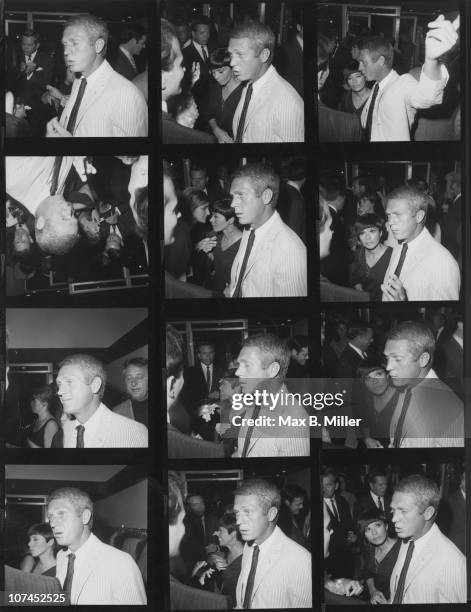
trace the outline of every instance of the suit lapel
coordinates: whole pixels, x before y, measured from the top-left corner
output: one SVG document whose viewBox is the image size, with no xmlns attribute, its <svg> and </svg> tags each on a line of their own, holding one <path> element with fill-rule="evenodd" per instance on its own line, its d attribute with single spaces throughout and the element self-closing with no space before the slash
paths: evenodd
<svg viewBox="0 0 471 612">
<path fill-rule="evenodd" d="M 276 220 L 272 227 L 268 233 L 264 235 L 259 244 L 257 244 L 257 239 L 255 242 L 254 248 L 249 259 L 245 272 L 244 277 L 245 278 L 254 265 L 265 257 L 266 254 L 270 252 L 273 248 L 273 244 L 278 234 L 279 224 Z"/>
<path fill-rule="evenodd" d="M 263 558 L 263 551 L 261 551 L 261 555 L 259 561 L 259 566 L 256 573 L 252 595 L 254 597 L 258 589 L 267 575 L 272 569 L 276 562 L 283 557 L 283 538 L 280 539 L 279 528 L 275 526 L 275 532 L 272 537 L 276 538 L 276 541 L 271 545 L 269 550 L 266 554 L 266 559 Z"/>
<path fill-rule="evenodd" d="M 94 539 L 89 544 L 89 549 L 84 559 L 81 559 L 79 571 L 74 570 L 74 576 L 73 580 L 75 584 L 73 591 L 76 599 L 76 604 L 80 601 L 80 596 L 95 566 L 97 559 L 97 552 L 95 546 L 95 537 L 92 533 L 89 537 Z"/>
<path fill-rule="evenodd" d="M 415 559 L 411 567 L 407 573 L 405 585 L 405 592 L 407 589 L 416 577 L 422 570 L 424 567 L 436 553 L 436 547 L 437 543 L 435 537 L 432 537 L 421 552 L 419 557 Z"/>
<path fill-rule="evenodd" d="M 92 107 L 97 99 L 101 96 L 108 82 L 110 73 L 108 66 L 102 66 L 98 69 L 102 71 L 98 79 L 94 80 L 91 87 L 87 81 L 87 88 L 83 99 L 80 105 L 75 126 L 75 131 L 84 117 L 88 109 Z"/>
</svg>

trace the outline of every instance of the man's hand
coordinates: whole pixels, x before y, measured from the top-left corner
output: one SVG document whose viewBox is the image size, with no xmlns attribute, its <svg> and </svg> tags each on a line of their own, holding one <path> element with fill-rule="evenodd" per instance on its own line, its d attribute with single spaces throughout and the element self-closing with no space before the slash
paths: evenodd
<svg viewBox="0 0 471 612">
<path fill-rule="evenodd" d="M 51 95 L 50 96 L 58 100 L 59 101 L 62 99 L 63 95 L 60 91 L 60 90 L 55 87 L 51 85 L 47 85 L 46 88 L 47 92 Z"/>
<path fill-rule="evenodd" d="M 36 70 L 37 66 L 34 62 L 29 62 L 31 63 L 26 64 L 25 71 L 26 75 L 28 76 L 34 72 Z"/>
<path fill-rule="evenodd" d="M 387 604 L 388 602 L 381 591 L 377 590 L 376 590 L 371 594 L 370 599 L 370 603 L 374 605 L 383 604 Z"/>
<path fill-rule="evenodd" d="M 382 444 L 377 440 L 371 437 L 368 437 L 364 439 L 365 446 L 368 448 L 383 448 Z"/>
<path fill-rule="evenodd" d="M 325 583 L 325 588 L 330 592 L 338 595 L 350 597 L 359 595 L 363 589 L 362 585 L 357 581 L 345 578 L 341 578 L 334 580 L 330 580 Z"/>
<path fill-rule="evenodd" d="M 450 50 L 456 43 L 458 39 L 458 31 L 460 24 L 460 19 L 459 15 L 453 22 L 446 20 L 442 14 L 435 21 L 428 23 L 429 30 L 426 36 L 425 47 L 425 61 L 435 61 L 446 52 Z"/>
<path fill-rule="evenodd" d="M 201 71 L 200 64 L 200 63 L 196 61 L 197 62 L 193 62 L 191 70 L 192 79 L 191 82 L 191 87 L 193 87 L 198 80 L 199 80 Z"/>
<path fill-rule="evenodd" d="M 61 126 L 57 117 L 52 118 L 47 124 L 46 137 L 72 137 L 72 134 L 68 130 Z"/>
<path fill-rule="evenodd" d="M 405 289 L 401 281 L 396 275 L 392 274 L 381 286 L 383 293 L 383 301 L 407 301 L 407 294 Z"/>
</svg>

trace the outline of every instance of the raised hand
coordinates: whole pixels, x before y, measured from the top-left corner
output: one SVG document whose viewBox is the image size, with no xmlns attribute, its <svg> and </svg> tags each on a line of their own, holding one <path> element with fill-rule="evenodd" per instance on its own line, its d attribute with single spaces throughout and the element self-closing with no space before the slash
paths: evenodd
<svg viewBox="0 0 471 612">
<path fill-rule="evenodd" d="M 459 15 L 453 22 L 446 20 L 442 14 L 435 21 L 428 23 L 429 30 L 426 36 L 425 47 L 425 60 L 436 60 L 455 45 L 458 39 L 458 31 L 460 24 L 460 19 Z"/>
</svg>

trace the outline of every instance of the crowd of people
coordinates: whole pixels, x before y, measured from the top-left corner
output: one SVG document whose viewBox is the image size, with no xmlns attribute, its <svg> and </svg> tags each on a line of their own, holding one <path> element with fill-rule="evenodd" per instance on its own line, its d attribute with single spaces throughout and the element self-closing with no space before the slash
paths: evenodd
<svg viewBox="0 0 471 612">
<path fill-rule="evenodd" d="M 319 244 L 321 264 L 320 293 L 322 301 L 419 301 L 458 300 L 460 295 L 462 256 L 462 228 L 461 175 L 459 171 L 451 171 L 444 177 L 434 176 L 430 186 L 420 175 L 410 179 L 407 184 L 391 189 L 386 187 L 384 176 L 354 176 L 350 190 L 346 190 L 338 176 L 325 174 L 320 180 Z"/>
<path fill-rule="evenodd" d="M 403 315 L 388 321 L 377 313 L 370 322 L 353 316 L 347 317 L 337 316 L 330 318 L 326 324 L 322 353 L 322 366 L 326 377 L 342 379 L 342 385 L 348 385 L 350 398 L 347 410 L 362 420 L 357 431 L 343 431 L 343 437 L 337 437 L 338 431 L 325 432 L 324 441 L 333 446 L 354 446 L 358 443 L 367 448 L 403 448 L 463 445 L 464 419 L 463 340 L 463 316 L 453 312 L 444 313 L 439 311 L 428 311 L 426 322 L 419 315 L 413 320 L 404 320 Z"/>
<path fill-rule="evenodd" d="M 145 29 L 137 23 L 123 24 L 118 35 L 119 40 L 111 42 L 108 26 L 104 20 L 91 14 L 79 14 L 69 18 L 65 23 L 61 41 L 57 41 L 57 49 L 42 51 L 40 33 L 28 28 L 18 41 L 7 40 L 6 97 L 6 137 L 143 137 L 148 135 L 147 88 L 147 68 L 140 63 L 140 56 L 146 44 L 147 34 Z"/>
<path fill-rule="evenodd" d="M 299 485 L 288 484 L 280 490 L 272 481 L 256 478 L 240 481 L 230 500 L 212 499 L 213 507 L 209 507 L 203 495 L 191 490 L 185 497 L 184 483 L 175 472 L 169 472 L 169 504 L 170 604 L 171 610 L 198 609 L 310 608 L 312 604 L 311 556 L 308 547 L 310 528 L 310 514 L 302 515 L 303 506 L 308 502 L 306 493 Z"/>
<path fill-rule="evenodd" d="M 28 595 L 49 594 L 61 595 L 55 601 L 68 605 L 146 605 L 147 600 L 143 577 L 139 567 L 130 554 L 104 542 L 96 536 L 93 530 L 94 505 L 88 493 L 78 488 L 66 487 L 52 491 L 47 500 L 46 512 L 47 522 L 31 525 L 27 533 L 27 552 L 22 556 L 19 569 L 5 565 L 5 587 L 8 591 L 24 593 Z"/>
<path fill-rule="evenodd" d="M 446 490 L 442 492 L 437 484 L 438 478 L 428 478 L 419 466 L 408 466 L 407 475 L 401 478 L 390 466 L 370 466 L 354 475 L 350 467 L 342 473 L 328 466 L 323 470 L 321 479 L 324 513 L 325 599 L 329 604 L 369 603 L 374 604 L 419 604 L 462 603 L 466 602 L 466 564 L 464 552 L 466 486 L 464 465 L 455 466 L 445 481 Z"/>
<path fill-rule="evenodd" d="M 232 421 L 235 415 L 241 416 L 241 412 L 234 409 L 232 400 L 235 393 L 253 393 L 255 389 L 286 392 L 290 377 L 297 378 L 307 376 L 308 344 L 306 336 L 295 336 L 286 341 L 271 333 L 248 336 L 236 350 L 230 348 L 222 360 L 222 355 L 216 355 L 215 343 L 210 340 L 201 340 L 197 345 L 195 366 L 185 367 L 181 337 L 173 327 L 168 324 L 166 343 L 168 433 L 168 454 L 170 458 L 207 457 L 245 457 L 308 456 L 310 451 L 309 428 L 306 423 L 295 430 L 282 426 L 274 427 L 269 434 L 263 426 L 256 427 Z M 300 403 L 277 407 L 277 415 L 298 419 L 307 419 L 307 411 Z M 270 406 L 255 406 L 242 411 L 244 418 L 265 417 L 270 414 Z"/>
<path fill-rule="evenodd" d="M 419 64 L 414 63 L 413 52 L 414 44 L 412 40 L 407 41 L 407 34 L 402 33 L 400 40 L 390 39 L 383 32 L 365 31 L 359 36 L 349 32 L 342 40 L 331 34 L 318 33 L 317 53 L 319 138 L 321 142 L 334 142 L 436 140 L 459 140 L 461 136 L 459 39 L 459 16 L 452 22 L 440 15 L 435 20 L 432 16 L 425 38 L 417 43 L 424 50 Z"/>
<path fill-rule="evenodd" d="M 303 26 L 300 13 L 293 12 L 293 31 L 284 44 L 277 48 L 275 35 L 269 25 L 248 19 L 221 25 L 202 15 L 195 15 L 190 22 L 184 20 L 173 23 L 165 19 L 161 20 L 162 132 L 164 144 L 252 143 L 257 142 L 304 142 Z"/>
<path fill-rule="evenodd" d="M 120 394 L 119 401 L 111 399 L 117 397 L 107 386 L 107 373 L 104 364 L 89 354 L 73 354 L 61 361 L 55 382 L 33 388 L 28 395 L 28 405 L 22 405 L 18 388 L 10 384 L 6 397 L 6 412 L 4 438 L 10 447 L 37 448 L 111 448 L 148 447 L 148 360 L 139 356 L 124 361 L 122 372 L 122 380 L 125 394 Z M 106 392 L 113 408 L 109 409 L 102 401 Z"/>
<path fill-rule="evenodd" d="M 305 241 L 305 204 L 303 190 L 305 179 L 305 160 L 298 158 L 287 158 L 281 162 L 279 170 L 267 163 L 250 163 L 236 167 L 230 176 L 227 166 L 219 166 L 217 176 L 210 176 L 206 168 L 194 162 L 190 169 L 190 185 L 177 195 L 175 188 L 177 183 L 169 164 L 164 163 L 164 201 L 166 298 L 198 297 L 276 297 L 303 296 L 307 294 L 307 261 Z"/>
<path fill-rule="evenodd" d="M 148 217 L 148 160 L 147 156 L 123 156 L 116 158 L 57 156 L 53 157 L 6 157 L 6 194 L 7 295 L 13 295 L 33 291 L 46 290 L 51 287 L 50 276 L 52 272 L 55 289 L 61 282 L 67 291 L 70 283 L 123 278 L 123 268 L 131 275 L 145 275 L 148 271 L 147 227 Z"/>
</svg>

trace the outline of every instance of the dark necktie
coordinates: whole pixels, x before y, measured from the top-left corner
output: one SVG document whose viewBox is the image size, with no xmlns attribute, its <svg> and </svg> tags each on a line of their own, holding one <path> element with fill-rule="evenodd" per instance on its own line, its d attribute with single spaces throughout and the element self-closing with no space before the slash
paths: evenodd
<svg viewBox="0 0 471 612">
<path fill-rule="evenodd" d="M 208 61 L 208 55 L 205 46 L 201 46 L 204 62 L 207 63 Z"/>
<path fill-rule="evenodd" d="M 245 437 L 243 449 L 241 457 L 246 457 L 249 447 L 253 431 L 255 426 L 251 425 L 247 427 L 247 432 Z M 257 405 L 254 410 L 252 417 L 253 421 L 255 421 L 258 417 L 260 412 L 261 406 Z"/>
<path fill-rule="evenodd" d="M 236 136 L 235 143 L 241 143 L 243 135 L 248 107 L 252 96 L 253 88 L 253 84 L 251 82 L 247 87 L 243 108 L 239 119 Z"/>
<path fill-rule="evenodd" d="M 340 524 L 340 518 L 336 504 L 334 498 L 331 498 L 331 500 L 332 510 L 335 518 Z"/>
<path fill-rule="evenodd" d="M 253 549 L 252 560 L 249 574 L 246 585 L 243 603 L 243 609 L 251 609 L 251 601 L 255 578 L 260 550 L 258 545 L 254 544 Z"/>
<path fill-rule="evenodd" d="M 71 596 L 72 586 L 74 571 L 74 567 L 75 555 L 71 552 L 68 557 L 68 563 L 66 576 L 64 581 L 63 590 L 66 596 L 66 604 L 71 606 Z"/>
<path fill-rule="evenodd" d="M 84 448 L 84 435 L 85 427 L 82 425 L 80 425 L 75 428 L 77 432 L 76 444 L 76 448 Z"/>
<path fill-rule="evenodd" d="M 87 83 L 86 79 L 82 78 L 80 84 L 78 94 L 67 123 L 67 129 L 73 136 L 74 129 L 80 105 L 82 101 Z M 54 163 L 51 185 L 50 191 L 51 195 L 55 195 L 58 187 L 58 180 L 63 157 L 61 156 L 56 156 Z"/>
<path fill-rule="evenodd" d="M 401 273 L 406 256 L 408 248 L 408 243 L 403 243 L 401 252 L 400 257 L 394 273 L 399 279 Z"/>
<path fill-rule="evenodd" d="M 384 512 L 384 507 L 383 502 L 381 497 L 378 497 L 378 509 L 383 512 Z"/>
<path fill-rule="evenodd" d="M 368 109 L 366 125 L 365 128 L 365 132 L 367 141 L 371 141 L 371 135 L 373 115 L 375 105 L 377 96 L 379 91 L 379 85 L 377 82 L 374 86 L 372 95 L 371 96 L 371 102 Z"/>
<path fill-rule="evenodd" d="M 208 393 L 211 392 L 211 375 L 210 366 L 207 366 L 206 364 L 206 381 Z"/>
<path fill-rule="evenodd" d="M 411 389 L 407 389 L 404 397 L 404 401 L 402 407 L 399 419 L 396 426 L 393 443 L 394 448 L 400 448 L 402 438 L 404 421 L 410 404 L 411 396 Z"/>
<path fill-rule="evenodd" d="M 396 590 L 393 600 L 393 604 L 401 604 L 403 599 L 405 584 L 406 579 L 408 570 L 412 557 L 414 549 L 414 542 L 412 539 L 409 544 L 403 567 L 402 568 Z"/>
<path fill-rule="evenodd" d="M 256 230 L 252 229 L 249 236 L 242 264 L 234 292 L 232 296 L 235 298 L 242 297 L 241 292 L 242 284 L 249 257 L 254 244 L 255 236 L 255 231 Z"/>
</svg>

